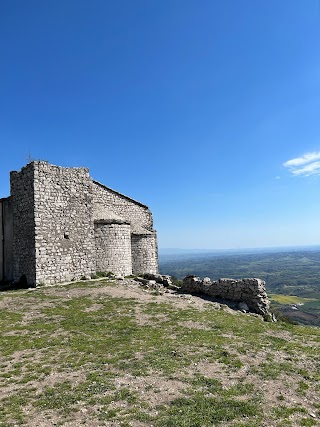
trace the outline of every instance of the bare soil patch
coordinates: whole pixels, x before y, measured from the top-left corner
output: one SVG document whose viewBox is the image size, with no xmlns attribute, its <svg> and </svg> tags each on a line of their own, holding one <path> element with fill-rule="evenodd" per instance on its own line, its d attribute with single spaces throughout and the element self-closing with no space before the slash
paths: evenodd
<svg viewBox="0 0 320 427">
<path fill-rule="evenodd" d="M 0 309 L 3 314 L 0 354 L 0 426 L 22 425 L 47 427 L 57 425 L 68 427 L 84 425 L 93 426 L 137 427 L 174 425 L 178 427 L 223 426 L 282 426 L 320 425 L 319 353 L 320 333 L 318 329 L 280 324 L 266 324 L 259 316 L 242 313 L 223 304 L 196 296 L 165 289 L 159 293 L 142 287 L 130 279 L 116 282 L 94 282 L 45 287 L 0 295 Z"/>
</svg>

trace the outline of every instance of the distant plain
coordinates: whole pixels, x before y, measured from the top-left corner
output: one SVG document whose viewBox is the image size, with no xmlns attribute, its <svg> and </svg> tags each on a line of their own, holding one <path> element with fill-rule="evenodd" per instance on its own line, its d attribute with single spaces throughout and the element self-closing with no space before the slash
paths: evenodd
<svg viewBox="0 0 320 427">
<path fill-rule="evenodd" d="M 300 323 L 320 326 L 320 246 L 306 247 L 278 248 L 215 251 L 206 250 L 205 252 L 188 250 L 181 251 L 177 250 L 168 250 L 160 251 L 160 270 L 162 274 L 170 274 L 179 279 L 191 274 L 201 277 L 210 277 L 213 281 L 223 277 L 236 278 L 257 277 L 266 281 L 266 287 L 274 309 L 280 312 L 292 320 Z"/>
</svg>

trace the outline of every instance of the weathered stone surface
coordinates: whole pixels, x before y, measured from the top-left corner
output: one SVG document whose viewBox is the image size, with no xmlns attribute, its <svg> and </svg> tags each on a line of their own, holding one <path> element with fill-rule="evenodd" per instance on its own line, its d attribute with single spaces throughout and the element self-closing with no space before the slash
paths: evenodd
<svg viewBox="0 0 320 427">
<path fill-rule="evenodd" d="M 96 262 L 96 270 L 103 272 L 117 272 L 117 274 L 125 276 L 132 273 L 131 241 L 130 224 L 106 224 L 99 222 L 101 223 L 95 223 L 95 240 Z"/>
<path fill-rule="evenodd" d="M 158 274 L 158 255 L 157 236 L 155 231 L 151 234 L 137 234 L 133 233 L 131 239 L 132 265 L 132 274 L 141 274 L 147 272 L 154 274 Z"/>
<path fill-rule="evenodd" d="M 43 162 L 33 162 L 34 172 L 33 178 L 34 184 L 34 207 L 36 266 L 36 283 L 55 283 L 78 279 L 89 276 L 95 271 L 95 250 L 94 233 L 92 221 L 92 202 L 91 179 L 87 168 L 65 168 L 56 166 Z"/>
<path fill-rule="evenodd" d="M 0 281 L 12 281 L 13 271 L 13 224 L 12 205 L 11 198 L 4 198 L 0 200 Z"/>
<path fill-rule="evenodd" d="M 155 280 L 151 280 L 141 277 L 137 277 L 136 276 L 135 281 L 137 281 L 141 284 L 147 288 L 157 290 L 161 290 L 162 286 L 162 285 Z"/>
<path fill-rule="evenodd" d="M 55 166 L 43 161 L 33 161 L 19 171 L 11 173 L 11 195 L 8 200 L 12 207 L 12 259 L 11 263 L 13 268 L 12 277 L 15 282 L 22 279 L 31 285 L 43 283 L 56 283 L 90 277 L 98 271 L 109 272 L 123 276 L 135 273 L 158 273 L 158 250 L 156 233 L 153 229 L 152 215 L 148 207 L 91 179 L 87 168 L 68 168 Z M 0 267 L 0 273 L 3 277 L 4 264 L 9 258 L 9 254 Z"/>
<path fill-rule="evenodd" d="M 101 220 L 109 221 L 111 223 L 125 222 L 130 224 L 131 232 L 131 269 L 133 274 L 142 274 L 146 272 L 154 273 L 158 273 L 158 255 L 157 236 L 155 230 L 153 230 L 153 222 L 152 215 L 148 207 L 101 184 L 96 181 L 92 181 L 93 209 L 93 215 L 96 224 Z"/>
<path fill-rule="evenodd" d="M 153 231 L 153 222 L 152 215 L 148 207 L 116 191 L 111 189 L 96 181 L 92 180 L 93 213 L 95 220 L 108 218 L 115 215 L 119 218 L 125 219 L 134 227 L 135 225 L 139 226 L 147 231 Z"/>
<path fill-rule="evenodd" d="M 155 280 L 156 282 L 164 285 L 165 286 L 171 286 L 172 284 L 171 276 L 167 275 L 154 274 L 150 273 L 145 273 L 144 276 L 144 278 L 151 280 Z"/>
<path fill-rule="evenodd" d="M 16 172 L 11 172 L 10 176 L 11 180 L 11 195 L 13 223 L 13 280 L 17 282 L 24 276 L 28 283 L 32 284 L 36 284 L 36 274 L 35 265 L 36 261 L 35 238 L 35 225 L 37 225 L 35 218 L 34 189 L 34 173 L 35 165 L 31 164 L 29 167 L 23 168 L 20 173 Z"/>
<path fill-rule="evenodd" d="M 225 278 L 220 279 L 216 281 L 211 281 L 208 277 L 203 280 L 195 276 L 188 276 L 183 279 L 182 291 L 190 293 L 202 293 L 212 297 L 235 301 L 246 305 L 249 309 L 259 314 L 266 315 L 269 313 L 270 306 L 270 302 L 267 295 L 264 281 L 256 278 L 250 278 L 238 280 Z M 246 309 L 243 304 L 241 309 Z"/>
<path fill-rule="evenodd" d="M 137 277 L 133 280 L 137 281 L 142 284 L 149 288 L 160 290 L 167 292 L 167 288 L 175 291 L 179 291 L 181 289 L 180 288 L 172 284 L 171 276 L 167 275 L 163 275 L 150 273 L 146 273 L 141 277 Z"/>
</svg>

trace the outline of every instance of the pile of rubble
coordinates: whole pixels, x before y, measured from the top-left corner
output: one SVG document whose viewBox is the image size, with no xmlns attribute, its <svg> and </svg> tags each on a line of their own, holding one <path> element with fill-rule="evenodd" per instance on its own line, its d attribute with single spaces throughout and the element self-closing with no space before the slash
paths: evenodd
<svg viewBox="0 0 320 427">
<path fill-rule="evenodd" d="M 179 290 L 180 288 L 174 285 L 172 281 L 171 276 L 167 275 L 153 274 L 147 273 L 140 277 L 135 277 L 135 281 L 137 281 L 147 288 L 157 290 L 162 290 L 163 288 L 167 288 L 173 290 Z"/>
</svg>

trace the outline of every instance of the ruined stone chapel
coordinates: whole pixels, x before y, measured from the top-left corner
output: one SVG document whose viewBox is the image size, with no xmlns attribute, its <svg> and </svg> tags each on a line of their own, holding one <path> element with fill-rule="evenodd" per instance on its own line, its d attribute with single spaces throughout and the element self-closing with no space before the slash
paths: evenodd
<svg viewBox="0 0 320 427">
<path fill-rule="evenodd" d="M 91 277 L 98 272 L 110 272 L 121 275 L 148 273 L 158 273 L 158 252 L 156 232 L 153 228 L 153 217 L 148 207 L 92 179 L 87 168 L 68 168 L 55 166 L 43 161 L 33 161 L 21 169 L 10 173 L 10 197 L 0 199 L 0 281 L 10 281 L 17 282 L 23 278 L 30 285 L 57 283 Z"/>
</svg>

